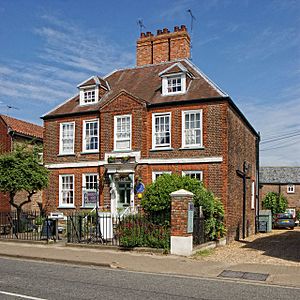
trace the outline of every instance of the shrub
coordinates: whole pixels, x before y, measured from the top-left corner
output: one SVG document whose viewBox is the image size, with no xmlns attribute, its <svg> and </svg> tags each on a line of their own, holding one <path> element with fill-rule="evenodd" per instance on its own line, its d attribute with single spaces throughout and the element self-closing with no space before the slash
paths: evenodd
<svg viewBox="0 0 300 300">
<path fill-rule="evenodd" d="M 205 235 L 211 240 L 223 237 L 226 232 L 224 222 L 224 209 L 221 201 L 214 196 L 212 192 L 208 191 L 201 182 L 188 176 L 180 176 L 176 174 L 164 174 L 158 177 L 156 181 L 146 187 L 144 195 L 142 199 L 141 204 L 146 213 L 150 215 L 161 213 L 165 214 L 170 221 L 170 212 L 171 200 L 170 193 L 182 189 L 188 190 L 194 194 L 194 202 L 195 206 L 202 206 L 203 213 L 205 218 Z"/>
<path fill-rule="evenodd" d="M 148 216 L 139 214 L 137 215 L 131 215 L 126 217 L 118 223 L 117 231 L 117 235 L 119 239 L 121 246 L 130 248 L 133 247 L 145 247 L 158 248 L 169 249 L 170 241 L 170 229 L 169 222 L 153 222 Z"/>
<path fill-rule="evenodd" d="M 265 197 L 262 202 L 262 207 L 265 209 L 269 209 L 271 210 L 273 215 L 279 213 L 284 213 L 288 205 L 287 199 L 281 194 L 274 192 L 269 192 Z"/>
</svg>

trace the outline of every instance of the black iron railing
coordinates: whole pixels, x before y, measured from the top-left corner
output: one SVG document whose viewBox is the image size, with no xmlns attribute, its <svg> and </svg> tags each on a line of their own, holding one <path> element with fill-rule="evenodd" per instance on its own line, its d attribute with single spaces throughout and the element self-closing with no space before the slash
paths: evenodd
<svg viewBox="0 0 300 300">
<path fill-rule="evenodd" d="M 74 213 L 68 217 L 67 224 L 67 241 L 70 243 L 96 243 L 106 245 L 118 246 L 131 248 L 132 247 L 140 247 L 169 248 L 170 242 L 170 223 L 165 216 L 151 216 L 140 213 L 127 215 L 122 217 L 100 212 L 97 218 L 95 213 L 91 214 Z"/>
<path fill-rule="evenodd" d="M 7 239 L 30 240 L 44 240 L 55 239 L 55 225 L 54 221 L 50 220 L 46 216 L 42 216 L 39 212 L 33 211 L 21 211 L 19 214 L 16 210 L 11 212 L 0 212 L 0 239 Z"/>
</svg>

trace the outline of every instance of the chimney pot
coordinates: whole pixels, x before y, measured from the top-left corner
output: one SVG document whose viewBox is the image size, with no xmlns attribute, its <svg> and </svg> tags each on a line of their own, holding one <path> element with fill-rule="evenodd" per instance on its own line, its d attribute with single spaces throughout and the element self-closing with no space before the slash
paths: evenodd
<svg viewBox="0 0 300 300">
<path fill-rule="evenodd" d="M 150 32 L 146 32 L 146 36 L 149 37 L 154 35 Z"/>
<path fill-rule="evenodd" d="M 179 30 L 179 26 L 175 26 L 174 28 L 174 32 L 178 32 Z"/>
<path fill-rule="evenodd" d="M 163 31 L 164 34 L 169 33 L 169 30 L 166 28 L 164 28 Z"/>
<path fill-rule="evenodd" d="M 158 29 L 157 31 L 157 35 L 158 35 L 162 34 L 162 30 Z"/>
<path fill-rule="evenodd" d="M 143 32 L 141 32 L 140 37 L 141 38 L 145 38 L 146 36 L 147 35 Z"/>
<path fill-rule="evenodd" d="M 181 25 L 181 31 L 187 31 L 187 29 L 185 25 Z"/>
</svg>

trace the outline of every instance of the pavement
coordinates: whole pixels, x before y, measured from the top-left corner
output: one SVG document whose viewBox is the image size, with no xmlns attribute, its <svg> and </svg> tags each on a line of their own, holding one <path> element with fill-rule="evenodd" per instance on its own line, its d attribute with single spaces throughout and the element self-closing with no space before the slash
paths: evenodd
<svg viewBox="0 0 300 300">
<path fill-rule="evenodd" d="M 210 278 L 216 278 L 225 270 L 244 272 L 267 274 L 269 275 L 264 283 L 286 286 L 296 287 L 300 288 L 300 265 L 291 266 L 271 264 L 253 263 L 229 263 L 225 261 L 208 261 L 184 257 L 169 255 L 149 253 L 140 253 L 133 251 L 125 251 L 95 247 L 88 247 L 66 246 L 64 242 L 59 242 L 51 244 L 46 244 L 22 242 L 16 242 L 0 240 L 0 257 L 7 257 L 64 263 L 113 268 L 118 268 L 132 271 L 152 273 L 171 274 Z M 244 280 L 239 278 L 233 279 L 230 280 Z"/>
</svg>

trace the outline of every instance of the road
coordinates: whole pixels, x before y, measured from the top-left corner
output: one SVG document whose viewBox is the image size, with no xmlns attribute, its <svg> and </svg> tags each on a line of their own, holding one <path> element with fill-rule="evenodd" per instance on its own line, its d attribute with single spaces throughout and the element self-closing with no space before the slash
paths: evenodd
<svg viewBox="0 0 300 300">
<path fill-rule="evenodd" d="M 300 289 L 275 286 L 251 282 L 243 282 L 215 279 L 140 273 L 122 270 L 105 268 L 80 266 L 52 263 L 29 261 L 24 261 L 13 259 L 0 258 L 0 300 L 27 299 L 37 300 L 48 299 L 123 299 L 140 299 L 249 299 L 253 300 L 258 299 L 284 299 L 288 295 L 288 299 L 297 299 L 300 293 Z"/>
</svg>

